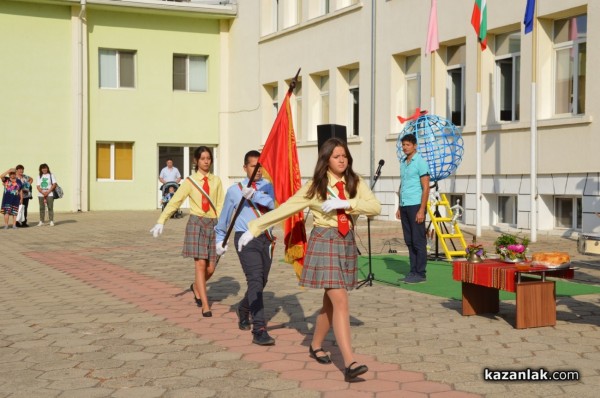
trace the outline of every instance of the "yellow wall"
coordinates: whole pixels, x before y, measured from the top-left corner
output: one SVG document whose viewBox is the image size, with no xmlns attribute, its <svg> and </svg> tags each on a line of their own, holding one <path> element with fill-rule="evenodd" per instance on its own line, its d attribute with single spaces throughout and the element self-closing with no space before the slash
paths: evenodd
<svg viewBox="0 0 600 398">
<path fill-rule="evenodd" d="M 158 144 L 218 144 L 219 80 L 219 21 L 132 13 L 92 10 L 88 11 L 90 135 L 90 210 L 113 209 L 156 209 L 157 164 Z M 133 181 L 96 181 L 96 142 L 133 141 Z M 136 51 L 135 62 L 135 89 L 99 89 L 98 48 Z M 172 59 L 174 54 L 208 55 L 208 92 L 174 92 L 172 88 Z"/>
<path fill-rule="evenodd" d="M 71 121 L 72 102 L 71 91 L 71 40 L 70 7 L 2 1 L 0 5 L 0 82 L 0 172 L 20 164 L 25 165 L 25 173 L 36 179 L 39 165 L 47 162 L 66 194 L 73 191 L 73 181 L 71 177 L 71 158 L 73 143 Z M 55 203 L 55 211 L 73 210 L 73 204 L 68 198 Z M 35 197 L 28 208 L 33 220 L 39 208 Z"/>
</svg>

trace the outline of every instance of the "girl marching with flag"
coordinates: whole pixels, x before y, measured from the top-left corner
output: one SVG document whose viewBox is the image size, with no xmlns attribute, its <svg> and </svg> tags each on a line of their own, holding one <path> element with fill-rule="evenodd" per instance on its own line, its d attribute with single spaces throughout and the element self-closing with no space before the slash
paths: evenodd
<svg viewBox="0 0 600 398">
<path fill-rule="evenodd" d="M 164 209 L 155 225 L 150 231 L 155 238 L 162 234 L 165 222 L 177 211 L 186 198 L 190 199 L 191 209 L 186 229 L 182 253 L 183 257 L 190 257 L 194 259 L 195 269 L 195 278 L 190 287 L 197 305 L 202 308 L 202 317 L 211 317 L 212 315 L 207 295 L 206 284 L 215 271 L 216 263 L 215 235 L 214 228 L 223 206 L 224 196 L 220 178 L 210 173 L 213 158 L 211 149 L 205 146 L 199 146 L 194 153 L 194 157 L 196 164 L 196 173 L 186 178 Z"/>
<path fill-rule="evenodd" d="M 374 216 L 380 213 L 381 205 L 367 185 L 352 169 L 353 160 L 345 142 L 335 138 L 326 141 L 320 149 L 318 159 L 312 180 L 307 183 L 292 197 L 276 209 L 249 223 L 248 229 L 239 240 L 238 247 L 239 251 L 263 231 L 308 207 L 312 211 L 314 218 L 314 227 L 311 233 L 299 284 L 304 287 L 324 289 L 323 305 L 317 317 L 312 342 L 309 348 L 309 355 L 321 364 L 330 364 L 331 360 L 327 352 L 322 349 L 322 344 L 329 330 L 333 326 L 335 337 L 345 363 L 344 377 L 346 381 L 351 381 L 368 370 L 367 366 L 356 363 L 351 345 L 350 320 L 347 290 L 353 289 L 357 283 L 357 250 L 354 233 L 349 217 L 361 215 Z"/>
</svg>

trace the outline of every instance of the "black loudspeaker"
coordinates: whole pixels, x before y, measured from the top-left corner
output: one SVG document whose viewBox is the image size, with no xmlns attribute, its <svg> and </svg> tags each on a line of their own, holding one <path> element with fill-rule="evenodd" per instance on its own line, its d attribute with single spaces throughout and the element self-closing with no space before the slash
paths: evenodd
<svg viewBox="0 0 600 398">
<path fill-rule="evenodd" d="M 319 150 L 324 142 L 331 138 L 337 138 L 343 141 L 343 142 L 347 142 L 346 126 L 342 125 L 330 124 L 324 124 L 322 125 L 317 125 L 318 145 Z"/>
</svg>

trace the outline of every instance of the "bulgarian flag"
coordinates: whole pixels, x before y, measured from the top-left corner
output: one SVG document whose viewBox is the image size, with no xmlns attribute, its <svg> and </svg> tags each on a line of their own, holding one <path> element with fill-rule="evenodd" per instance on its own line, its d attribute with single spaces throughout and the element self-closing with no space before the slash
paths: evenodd
<svg viewBox="0 0 600 398">
<path fill-rule="evenodd" d="M 301 182 L 296 143 L 289 100 L 292 92 L 292 87 L 287 93 L 258 160 L 261 166 L 264 177 L 271 181 L 274 188 L 275 197 L 277 205 L 283 203 L 300 189 Z M 302 211 L 284 221 L 285 261 L 293 265 L 297 278 L 301 275 L 307 241 L 303 215 Z"/>
<path fill-rule="evenodd" d="M 475 0 L 475 2 L 471 19 L 471 23 L 475 30 L 479 41 L 481 45 L 481 49 L 485 50 L 487 46 L 487 0 Z"/>
</svg>

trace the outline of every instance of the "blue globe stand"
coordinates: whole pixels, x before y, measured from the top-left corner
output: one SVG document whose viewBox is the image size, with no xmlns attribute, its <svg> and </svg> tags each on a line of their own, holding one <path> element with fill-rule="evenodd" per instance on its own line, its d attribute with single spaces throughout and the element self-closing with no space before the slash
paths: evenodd
<svg viewBox="0 0 600 398">
<path fill-rule="evenodd" d="M 438 182 L 450 176 L 455 173 L 462 160 L 464 152 L 464 145 L 461 131 L 450 121 L 437 115 L 427 114 L 427 111 L 422 111 L 419 116 L 409 122 L 399 135 L 397 142 L 397 156 L 400 162 L 407 156 L 402 151 L 402 137 L 412 133 L 417 139 L 418 153 L 427 161 L 430 171 L 430 181 L 434 183 L 430 186 L 438 192 Z M 436 234 L 435 253 L 434 259 L 440 259 L 439 252 L 439 242 Z M 441 217 L 438 204 L 435 204 L 435 217 Z M 431 219 L 427 227 L 427 233 L 431 229 Z M 446 225 L 442 224 L 447 234 L 448 232 Z"/>
</svg>

